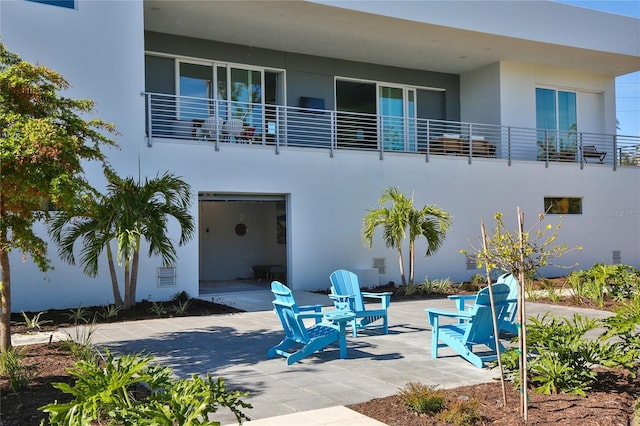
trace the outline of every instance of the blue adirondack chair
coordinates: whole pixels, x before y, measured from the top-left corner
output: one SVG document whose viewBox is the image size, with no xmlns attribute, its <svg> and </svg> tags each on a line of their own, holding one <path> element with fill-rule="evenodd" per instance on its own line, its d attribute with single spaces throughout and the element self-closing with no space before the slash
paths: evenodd
<svg viewBox="0 0 640 426">
<path fill-rule="evenodd" d="M 302 312 L 295 301 L 291 290 L 280 282 L 272 281 L 271 289 L 275 297 L 273 304 L 284 330 L 285 336 L 282 341 L 268 350 L 267 357 L 271 359 L 278 355 L 284 356 L 287 360 L 287 364 L 290 365 L 310 355 L 323 349 L 334 342 L 339 342 L 340 336 L 339 326 L 325 322 L 319 322 L 322 318 L 322 313 L 315 309 L 315 305 L 308 307 L 311 312 Z M 304 318 L 311 318 L 317 320 L 312 326 L 308 327 L 304 325 Z"/>
<path fill-rule="evenodd" d="M 510 273 L 506 273 L 498 277 L 498 278 L 495 284 L 502 283 L 507 284 L 511 290 L 507 298 L 512 301 L 508 306 L 507 314 L 500 328 L 500 331 L 512 334 L 517 335 L 517 299 L 518 283 L 514 276 Z M 460 311 L 464 311 L 471 306 L 465 303 L 476 300 L 476 295 L 451 295 L 447 297 L 455 302 L 457 309 Z"/>
<path fill-rule="evenodd" d="M 377 293 L 365 292 L 361 292 L 357 276 L 355 273 L 345 270 L 336 270 L 330 275 L 331 289 L 331 293 L 329 296 L 334 302 L 335 307 L 340 310 L 345 309 L 351 310 L 356 316 L 351 325 L 353 337 L 357 337 L 357 329 L 366 329 L 381 328 L 384 334 L 388 334 L 388 320 L 387 313 L 390 303 L 392 292 L 381 292 Z M 364 298 L 375 299 L 380 303 L 380 307 L 368 309 Z"/>
<path fill-rule="evenodd" d="M 425 309 L 432 328 L 432 339 L 431 354 L 433 358 L 438 358 L 438 348 L 448 346 L 477 367 L 482 368 L 484 363 L 497 359 L 497 353 L 493 330 L 493 317 L 490 302 L 489 288 L 487 287 L 478 292 L 475 299 L 475 304 L 465 311 L 451 311 L 429 308 Z M 493 292 L 496 309 L 496 319 L 499 326 L 504 320 L 507 314 L 510 301 L 508 297 L 510 290 L 507 284 L 501 283 L 492 285 Z M 441 324 L 441 317 L 464 320 L 453 324 Z M 473 352 L 474 346 L 483 346 L 485 351 L 482 355 Z M 504 350 L 503 344 L 499 343 L 500 351 Z M 487 355 L 487 347 L 491 350 Z"/>
</svg>

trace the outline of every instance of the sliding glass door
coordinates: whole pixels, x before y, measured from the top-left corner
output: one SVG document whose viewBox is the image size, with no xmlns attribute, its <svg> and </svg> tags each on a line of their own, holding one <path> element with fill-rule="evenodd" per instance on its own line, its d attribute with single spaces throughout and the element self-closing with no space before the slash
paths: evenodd
<svg viewBox="0 0 640 426">
<path fill-rule="evenodd" d="M 538 143 L 543 145 L 547 150 L 568 152 L 575 151 L 577 147 L 577 127 L 576 96 L 575 92 L 558 91 L 551 89 L 536 88 L 536 126 L 538 130 Z"/>
<path fill-rule="evenodd" d="M 395 87 L 379 85 L 378 96 L 380 123 L 380 132 L 384 150 L 407 151 L 416 151 L 416 125 L 415 121 L 416 115 L 416 94 L 414 89 L 402 87 Z"/>
</svg>

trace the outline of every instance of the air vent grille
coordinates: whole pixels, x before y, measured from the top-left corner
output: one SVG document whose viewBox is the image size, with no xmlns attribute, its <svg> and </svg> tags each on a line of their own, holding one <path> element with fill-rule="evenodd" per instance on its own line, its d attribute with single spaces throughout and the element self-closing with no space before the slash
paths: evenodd
<svg viewBox="0 0 640 426">
<path fill-rule="evenodd" d="M 157 287 L 176 287 L 176 267 L 159 267 L 157 270 Z"/>
<path fill-rule="evenodd" d="M 469 270 L 473 270 L 478 269 L 477 264 L 477 256 L 475 255 L 467 255 L 466 258 L 466 269 Z"/>
<path fill-rule="evenodd" d="M 373 258 L 373 268 L 374 268 L 378 269 L 378 273 L 382 275 L 386 274 L 386 259 L 384 258 Z"/>
<path fill-rule="evenodd" d="M 613 264 L 620 264 L 621 262 L 621 251 L 619 250 L 613 250 L 612 255 Z"/>
</svg>

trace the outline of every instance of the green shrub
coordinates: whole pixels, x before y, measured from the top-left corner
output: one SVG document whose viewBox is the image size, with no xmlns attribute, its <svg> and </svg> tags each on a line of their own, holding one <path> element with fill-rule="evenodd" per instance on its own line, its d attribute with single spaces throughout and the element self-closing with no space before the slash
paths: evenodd
<svg viewBox="0 0 640 426">
<path fill-rule="evenodd" d="M 114 304 L 110 304 L 102 307 L 102 311 L 99 315 L 104 319 L 109 320 L 107 319 L 117 318 L 120 312 L 123 308 L 124 307 L 120 306 Z"/>
<path fill-rule="evenodd" d="M 229 408 L 235 415 L 239 423 L 249 418 L 240 410 L 253 407 L 239 399 L 249 394 L 237 391 L 228 391 L 221 377 L 215 380 L 208 375 L 204 378 L 194 375 L 189 379 L 172 379 L 172 368 L 149 365 L 153 358 L 144 354 L 123 355 L 117 359 L 108 351 L 104 366 L 79 360 L 68 372 L 77 379 L 73 386 L 65 383 L 55 383 L 54 387 L 74 397 L 70 403 L 51 403 L 39 409 L 48 414 L 50 425 L 76 425 L 95 424 L 160 425 L 192 425 L 201 424 L 214 425 L 219 423 L 209 420 L 210 415 L 216 412 L 222 406 Z M 135 388 L 141 386 L 148 388 L 150 392 L 134 392 Z"/>
<path fill-rule="evenodd" d="M 460 285 L 460 290 L 465 291 L 478 291 L 482 286 L 483 285 L 478 283 L 472 282 L 465 282 Z"/>
<path fill-rule="evenodd" d="M 179 316 L 185 315 L 188 311 L 190 304 L 191 303 L 187 300 L 183 301 L 179 301 L 177 305 L 171 307 L 170 310 L 175 314 Z"/>
<path fill-rule="evenodd" d="M 575 313 L 572 319 L 556 317 L 548 313 L 540 318 L 530 318 L 527 327 L 527 340 L 529 356 L 527 364 L 529 381 L 536 386 L 536 392 L 548 394 L 565 393 L 585 395 L 596 377 L 593 367 L 597 365 L 613 366 L 625 363 L 628 356 L 621 351 L 621 347 L 608 341 L 607 337 L 602 335 L 595 338 L 584 337 L 587 333 L 603 325 L 601 320 L 585 318 Z M 518 349 L 512 348 L 504 352 L 501 358 L 507 377 L 519 387 L 518 362 Z"/>
<path fill-rule="evenodd" d="M 612 265 L 596 264 L 587 271 L 574 271 L 568 276 L 567 281 L 578 299 L 588 299 L 595 303 L 600 307 L 604 306 L 605 297 L 610 297 L 615 300 L 619 301 L 629 299 L 640 293 L 640 271 L 632 266 L 620 264 Z"/>
<path fill-rule="evenodd" d="M 470 280 L 470 284 L 477 286 L 483 286 L 487 282 L 487 278 L 484 275 L 477 273 L 472 276 Z"/>
<path fill-rule="evenodd" d="M 6 351 L 0 353 L 0 369 L 8 378 L 9 385 L 12 391 L 16 393 L 28 387 L 35 375 L 31 367 L 24 363 L 24 350 L 20 350 L 10 346 Z"/>
<path fill-rule="evenodd" d="M 72 323 L 76 325 L 83 323 L 88 323 L 90 319 L 89 318 L 89 313 L 86 308 L 84 308 L 79 305 L 78 308 L 69 310 L 67 316 Z"/>
<path fill-rule="evenodd" d="M 99 353 L 93 346 L 92 339 L 96 329 L 96 320 L 95 317 L 91 323 L 75 323 L 74 327 L 69 331 L 65 330 L 66 339 L 61 342 L 61 346 L 63 350 L 71 351 L 75 359 L 96 363 L 98 359 Z"/>
<path fill-rule="evenodd" d="M 434 386 L 430 386 L 415 382 L 408 382 L 402 390 L 400 390 L 399 395 L 404 404 L 409 410 L 419 414 L 426 414 L 424 413 L 434 414 L 439 412 L 445 407 L 446 401 L 446 395 L 444 391 Z"/>
<path fill-rule="evenodd" d="M 40 330 L 42 325 L 53 322 L 50 320 L 42 320 L 41 317 L 45 312 L 43 311 L 39 312 L 32 317 L 30 317 L 23 311 L 21 311 L 21 315 L 22 315 L 25 321 L 18 324 L 25 325 L 28 329 L 33 330 Z"/>
<path fill-rule="evenodd" d="M 188 301 L 190 299 L 190 295 L 185 291 L 184 290 L 174 294 L 171 299 L 175 302 L 183 303 Z"/>
<path fill-rule="evenodd" d="M 636 365 L 640 356 L 640 295 L 636 295 L 635 297 L 619 306 L 614 310 L 615 316 L 608 317 L 603 320 L 606 330 L 602 338 L 612 338 L 613 342 L 611 346 L 612 350 L 616 350 L 625 355 L 613 359 L 617 362 L 628 369 L 631 374 L 635 377 L 636 371 Z"/>
<path fill-rule="evenodd" d="M 151 307 L 149 308 L 149 312 L 153 313 L 154 314 L 158 317 L 162 317 L 168 313 L 167 309 L 163 304 L 162 302 L 153 302 Z"/>
<path fill-rule="evenodd" d="M 479 402 L 475 399 L 468 399 L 463 397 L 450 401 L 446 410 L 442 411 L 436 415 L 437 420 L 449 424 L 464 426 L 473 426 L 482 420 L 479 410 Z"/>
</svg>

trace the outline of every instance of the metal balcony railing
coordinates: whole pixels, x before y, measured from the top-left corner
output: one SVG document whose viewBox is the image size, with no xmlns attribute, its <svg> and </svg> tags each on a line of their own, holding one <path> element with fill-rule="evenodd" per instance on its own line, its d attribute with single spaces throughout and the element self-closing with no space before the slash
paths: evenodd
<svg viewBox="0 0 640 426">
<path fill-rule="evenodd" d="M 386 153 L 406 153 L 424 156 L 426 162 L 433 156 L 454 156 L 467 159 L 470 164 L 477 158 L 503 159 L 511 165 L 512 161 L 543 161 L 548 165 L 557 162 L 577 163 L 581 168 L 586 163 L 606 164 L 614 168 L 618 166 L 640 166 L 640 137 L 570 131 L 561 131 L 426 119 L 420 119 L 348 112 L 226 101 L 152 93 L 144 93 L 146 101 L 146 132 L 149 146 L 157 139 L 213 144 L 217 150 L 226 143 L 272 146 L 277 154 L 281 148 L 301 147 L 327 150 L 332 157 L 336 151 L 345 150 L 377 151 L 382 159 Z"/>
</svg>

